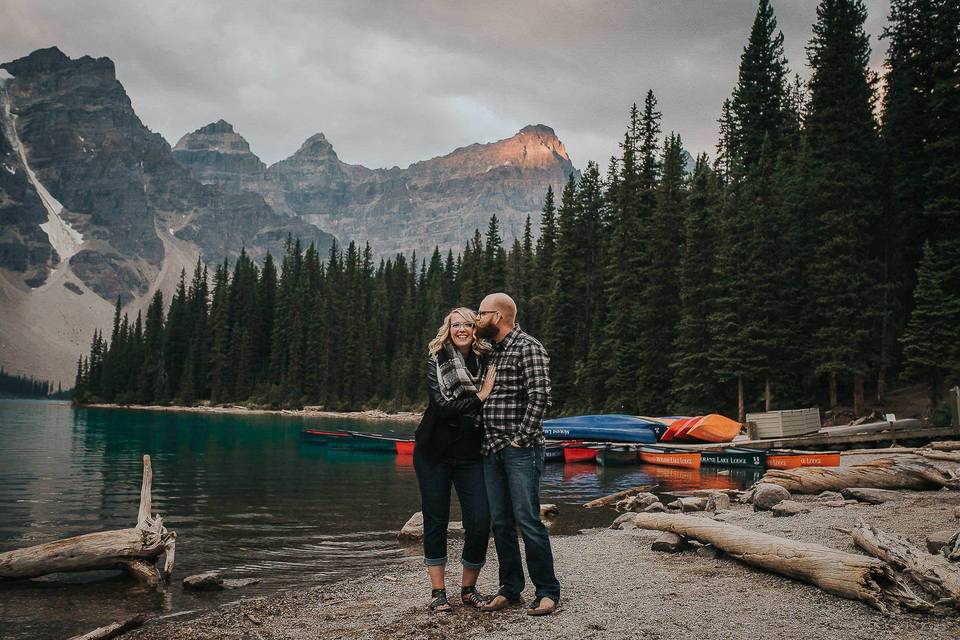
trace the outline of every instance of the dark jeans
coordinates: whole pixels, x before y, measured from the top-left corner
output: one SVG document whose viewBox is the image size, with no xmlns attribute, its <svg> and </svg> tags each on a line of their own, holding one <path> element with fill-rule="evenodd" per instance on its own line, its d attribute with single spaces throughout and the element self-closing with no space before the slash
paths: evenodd
<svg viewBox="0 0 960 640">
<path fill-rule="evenodd" d="M 498 593 L 513 601 L 520 599 L 524 584 L 524 579 L 517 532 L 518 525 L 523 538 L 529 575 L 536 589 L 535 597 L 548 597 L 559 602 L 560 585 L 555 575 L 552 551 L 547 530 L 540 517 L 539 485 L 544 466 L 544 447 L 534 445 L 521 448 L 508 446 L 484 457 L 484 472 L 491 515 L 491 521 L 498 558 L 500 587 Z"/>
<path fill-rule="evenodd" d="M 427 566 L 447 564 L 447 538 L 451 493 L 451 486 L 455 486 L 461 507 L 465 536 L 462 557 L 463 567 L 478 569 L 484 566 L 488 544 L 490 525 L 489 510 L 483 474 L 483 464 L 481 460 L 454 463 L 442 462 L 433 462 L 426 456 L 415 450 L 414 465 L 419 486 L 424 524 L 424 562 Z"/>
</svg>

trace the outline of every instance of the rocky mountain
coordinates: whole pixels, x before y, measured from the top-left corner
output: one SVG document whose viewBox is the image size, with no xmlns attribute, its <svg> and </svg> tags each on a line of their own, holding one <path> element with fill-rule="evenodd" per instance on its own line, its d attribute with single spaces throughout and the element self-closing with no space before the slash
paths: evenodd
<svg viewBox="0 0 960 640">
<path fill-rule="evenodd" d="M 498 215 L 506 243 L 521 234 L 526 217 L 530 214 L 535 233 L 539 226 L 539 213 L 548 184 L 559 192 L 571 172 L 576 172 L 561 141 L 549 126 L 529 125 L 510 138 L 487 144 L 472 144 L 442 156 L 412 164 L 408 168 L 374 169 L 342 162 L 322 132 L 308 138 L 295 154 L 265 169 L 258 169 L 259 159 L 249 151 L 249 144 L 222 120 L 183 136 L 174 149 L 174 157 L 204 182 L 217 184 L 233 193 L 250 192 L 259 194 L 278 212 L 302 218 L 346 241 L 369 242 L 374 251 L 381 255 L 417 251 L 421 256 L 432 251 L 434 246 L 459 251 L 477 228 L 484 230 L 492 213 Z"/>
<path fill-rule="evenodd" d="M 301 220 L 277 213 L 257 193 L 220 187 L 215 180 L 200 179 L 174 159 L 169 143 L 142 124 L 116 74 L 113 62 L 106 58 L 71 58 L 52 47 L 0 66 L 0 297 L 0 362 L 8 371 L 28 373 L 70 384 L 77 356 L 87 348 L 92 330 L 107 323 L 118 296 L 133 313 L 157 288 L 171 292 L 183 267 L 190 270 L 198 255 L 211 264 L 236 254 L 243 247 L 256 257 L 281 252 L 288 233 L 327 249 L 333 236 Z M 237 162 L 224 167 L 225 173 L 238 173 L 248 160 L 223 128 L 215 126 L 203 135 L 226 140 L 225 151 L 235 152 Z"/>
</svg>

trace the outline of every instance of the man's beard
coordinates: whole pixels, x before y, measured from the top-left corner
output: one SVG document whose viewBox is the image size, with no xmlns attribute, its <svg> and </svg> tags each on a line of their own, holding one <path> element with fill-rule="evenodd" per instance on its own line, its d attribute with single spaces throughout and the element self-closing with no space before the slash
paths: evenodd
<svg viewBox="0 0 960 640">
<path fill-rule="evenodd" d="M 475 334 L 481 338 L 486 339 L 490 339 L 497 335 L 498 331 L 497 326 L 491 323 L 491 324 L 483 326 L 479 326 L 475 328 Z"/>
</svg>

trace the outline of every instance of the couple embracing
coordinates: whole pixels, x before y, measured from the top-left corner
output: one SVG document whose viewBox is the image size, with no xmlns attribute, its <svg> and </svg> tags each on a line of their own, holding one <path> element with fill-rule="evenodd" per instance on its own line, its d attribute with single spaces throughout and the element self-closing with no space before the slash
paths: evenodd
<svg viewBox="0 0 960 640">
<path fill-rule="evenodd" d="M 547 353 L 542 345 L 516 325 L 517 306 L 507 294 L 497 293 L 485 297 L 478 311 L 457 307 L 446 316 L 434 340 L 429 343 L 428 377 L 429 405 L 417 430 L 414 463 L 421 495 L 424 524 L 424 559 L 432 585 L 432 611 L 451 611 L 445 588 L 445 573 L 451 486 L 455 487 L 461 505 L 465 535 L 462 556 L 463 572 L 461 596 L 462 604 L 490 612 L 523 604 L 524 577 L 517 532 L 518 526 L 524 542 L 528 572 L 536 590 L 528 615 L 551 615 L 559 604 L 560 586 L 556 577 L 548 533 L 540 518 L 539 484 L 544 462 L 543 417 L 550 403 L 550 385 Z M 499 590 L 491 597 L 482 595 L 475 586 L 486 555 L 491 526 L 499 563 Z"/>
</svg>

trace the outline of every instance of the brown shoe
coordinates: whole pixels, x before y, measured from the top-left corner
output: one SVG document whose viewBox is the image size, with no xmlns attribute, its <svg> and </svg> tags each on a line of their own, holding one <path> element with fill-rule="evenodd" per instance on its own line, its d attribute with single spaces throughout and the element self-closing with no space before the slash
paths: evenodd
<svg viewBox="0 0 960 640">
<path fill-rule="evenodd" d="M 479 607 L 480 611 L 493 612 L 508 608 L 517 606 L 522 604 L 523 600 L 510 600 L 506 595 L 498 594 L 488 602 Z"/>
<path fill-rule="evenodd" d="M 553 614 L 556 610 L 559 603 L 551 598 L 546 596 L 542 596 L 535 599 L 531 605 L 531 607 L 527 609 L 527 615 L 534 616 L 541 616 Z"/>
</svg>

